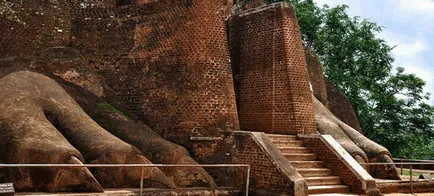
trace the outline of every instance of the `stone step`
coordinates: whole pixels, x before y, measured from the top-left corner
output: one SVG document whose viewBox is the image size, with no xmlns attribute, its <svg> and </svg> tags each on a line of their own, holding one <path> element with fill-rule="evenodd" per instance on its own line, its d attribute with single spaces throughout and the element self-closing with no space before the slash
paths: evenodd
<svg viewBox="0 0 434 196">
<path fill-rule="evenodd" d="M 343 185 L 326 185 L 324 186 L 308 186 L 308 194 L 319 194 L 336 193 L 349 193 L 349 189 L 347 186 Z"/>
<path fill-rule="evenodd" d="M 324 163 L 321 161 L 290 161 L 290 162 L 294 167 L 299 168 L 320 168 L 324 167 Z"/>
<path fill-rule="evenodd" d="M 297 140 L 297 136 L 295 135 L 281 135 L 271 134 L 267 134 L 267 138 L 268 137 L 272 140 L 281 140 L 290 141 Z"/>
<path fill-rule="evenodd" d="M 276 147 L 283 153 L 311 153 L 311 152 L 308 148 L 304 147 Z"/>
<path fill-rule="evenodd" d="M 329 169 L 323 168 L 304 168 L 302 169 L 297 169 L 297 170 L 303 178 L 308 177 L 314 177 L 329 176 L 331 175 L 331 171 Z"/>
<path fill-rule="evenodd" d="M 273 141 L 273 144 L 277 146 L 278 147 L 303 147 L 304 145 L 302 141 Z"/>
<path fill-rule="evenodd" d="M 283 153 L 284 156 L 290 161 L 313 161 L 317 160 L 317 156 L 315 154 L 311 153 L 305 153 L 301 154 L 297 153 Z"/>
<path fill-rule="evenodd" d="M 308 177 L 304 178 L 309 186 L 313 186 L 330 185 L 341 185 L 342 183 L 342 182 L 339 176 L 327 176 L 323 177 Z"/>
</svg>

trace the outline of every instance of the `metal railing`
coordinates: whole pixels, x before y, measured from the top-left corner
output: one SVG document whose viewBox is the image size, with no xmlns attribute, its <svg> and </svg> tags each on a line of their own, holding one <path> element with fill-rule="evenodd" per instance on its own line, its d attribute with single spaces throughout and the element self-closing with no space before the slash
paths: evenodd
<svg viewBox="0 0 434 196">
<path fill-rule="evenodd" d="M 149 167 L 191 167 L 214 168 L 221 168 L 230 167 L 247 168 L 246 180 L 245 187 L 245 195 L 248 196 L 249 191 L 250 175 L 250 165 L 244 164 L 195 164 L 197 165 L 189 164 L 0 164 L 0 168 L 24 168 L 22 167 L 30 168 L 34 167 L 45 168 L 79 168 L 83 167 L 90 168 L 96 168 L 119 167 L 141 167 L 140 190 L 140 196 L 144 195 L 143 194 L 144 170 L 144 168 Z"/>
<path fill-rule="evenodd" d="M 399 163 L 393 162 L 395 163 L 358 163 L 361 165 L 373 166 L 378 165 L 401 165 L 400 170 L 401 168 L 401 176 L 403 173 L 403 165 L 409 165 L 410 173 L 410 191 L 412 195 L 414 193 L 413 186 L 414 188 L 413 181 L 413 165 L 434 165 L 434 163 L 429 163 L 411 162 L 405 162 Z"/>
<path fill-rule="evenodd" d="M 393 158 L 393 161 L 396 163 L 433 163 L 433 165 L 414 165 L 413 169 L 430 170 L 434 170 L 434 160 L 423 160 L 411 159 L 407 159 Z M 404 165 L 403 167 L 409 169 L 409 167 Z"/>
</svg>

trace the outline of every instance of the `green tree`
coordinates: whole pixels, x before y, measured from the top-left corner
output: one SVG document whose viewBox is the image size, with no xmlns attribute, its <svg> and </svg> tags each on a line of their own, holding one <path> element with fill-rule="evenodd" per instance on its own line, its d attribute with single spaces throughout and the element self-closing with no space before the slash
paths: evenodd
<svg viewBox="0 0 434 196">
<path fill-rule="evenodd" d="M 304 44 L 316 52 L 324 65 L 325 75 L 334 82 L 337 86 L 347 97 L 355 109 L 360 121 L 362 128 L 368 137 L 388 148 L 395 157 L 426 159 L 434 159 L 434 108 L 426 103 L 429 95 L 422 92 L 426 82 L 412 74 L 404 73 L 404 69 L 400 67 L 396 68 L 393 65 L 394 60 L 391 55 L 392 47 L 376 36 L 383 29 L 375 23 L 358 17 L 350 17 L 347 13 L 348 6 L 342 5 L 332 8 L 327 6 L 319 7 L 311 0 L 284 0 L 294 5 Z M 273 0 L 268 0 L 269 3 L 279 1 Z"/>
</svg>

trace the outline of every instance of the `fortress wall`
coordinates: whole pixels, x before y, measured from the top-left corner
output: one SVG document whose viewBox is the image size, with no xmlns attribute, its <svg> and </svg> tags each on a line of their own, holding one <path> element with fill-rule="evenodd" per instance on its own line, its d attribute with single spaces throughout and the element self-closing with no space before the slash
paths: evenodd
<svg viewBox="0 0 434 196">
<path fill-rule="evenodd" d="M 228 21 L 231 52 L 231 60 L 233 69 L 240 126 L 241 130 L 258 131 L 285 134 L 310 133 L 316 130 L 314 119 L 313 106 L 309 87 L 305 56 L 294 11 L 287 3 L 276 3 L 251 10 L 234 16 Z"/>
<path fill-rule="evenodd" d="M 309 76 L 309 80 L 312 86 L 313 91 L 314 95 L 324 106 L 328 107 L 327 93 L 324 76 L 323 68 L 316 54 L 308 48 L 305 48 L 305 52 L 306 60 Z"/>
<path fill-rule="evenodd" d="M 235 100 L 233 81 L 222 11 L 220 1 L 209 0 L 185 1 L 171 1 L 167 0 L 140 5 L 106 8 L 98 8 L 77 10 L 73 13 L 72 28 L 72 45 L 89 59 L 89 64 L 101 73 L 110 87 L 117 93 L 117 97 L 135 114 L 146 124 L 165 138 L 176 143 L 186 146 L 195 157 L 201 162 L 232 162 L 232 136 L 226 131 L 239 129 Z"/>
<path fill-rule="evenodd" d="M 57 4 L 44 0 L 24 0 L 20 1 L 16 0 L 6 1 L 0 3 L 0 58 L 4 58 L 14 56 L 30 56 L 36 52 L 49 47 L 58 46 L 65 46 L 69 45 L 70 39 L 69 33 L 71 28 L 67 10 L 64 9 Z"/>
<path fill-rule="evenodd" d="M 116 5 L 116 0 L 58 0 L 54 1 L 46 0 L 5 0 L 0 3 L 0 58 L 5 58 L 15 56 L 31 56 L 40 51 L 51 47 L 62 46 L 70 46 L 71 39 L 71 32 L 70 11 L 74 9 L 80 9 L 94 7 L 112 7 Z"/>
</svg>

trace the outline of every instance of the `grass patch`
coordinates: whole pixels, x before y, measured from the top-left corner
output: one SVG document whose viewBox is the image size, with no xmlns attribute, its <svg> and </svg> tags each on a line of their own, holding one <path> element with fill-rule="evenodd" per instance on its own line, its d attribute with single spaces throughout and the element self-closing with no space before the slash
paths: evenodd
<svg viewBox="0 0 434 196">
<path fill-rule="evenodd" d="M 410 176 L 410 172 L 409 169 L 403 169 L 403 171 L 402 175 L 405 176 Z M 431 173 L 427 171 L 428 172 L 424 172 L 420 173 L 422 172 L 417 172 L 413 171 L 412 174 L 412 176 L 417 176 L 417 177 L 424 173 Z M 401 170 L 399 169 L 397 169 L 399 175 L 400 174 L 401 175 L 400 171 L 401 173 Z M 432 173 L 431 174 L 432 176 Z"/>
</svg>

